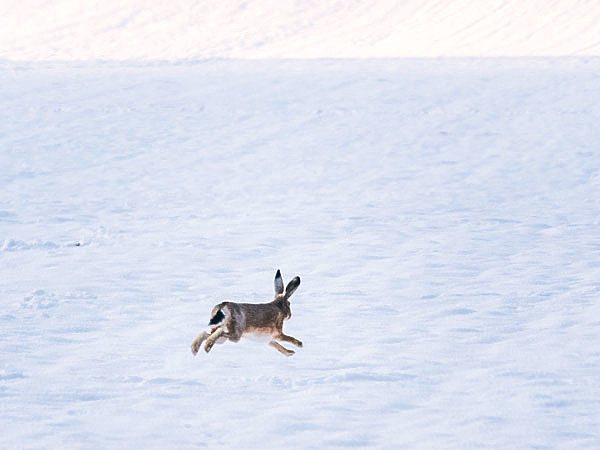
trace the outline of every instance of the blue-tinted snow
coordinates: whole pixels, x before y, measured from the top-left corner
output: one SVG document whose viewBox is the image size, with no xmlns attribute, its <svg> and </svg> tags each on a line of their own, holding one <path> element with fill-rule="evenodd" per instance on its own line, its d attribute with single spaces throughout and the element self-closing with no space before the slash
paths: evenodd
<svg viewBox="0 0 600 450">
<path fill-rule="evenodd" d="M 231 61 L 138 64 L 96 63 L 3 63 L 0 67 L 0 261 L 0 446 L 6 448 L 479 448 L 599 448 L 600 442 L 600 70 L 599 59 L 558 59 Z M 299 274 L 303 282 L 292 299 L 293 316 L 284 329 L 306 345 L 289 359 L 265 345 L 249 341 L 215 347 L 211 353 L 192 356 L 189 345 L 207 322 L 212 305 L 223 300 L 259 302 L 271 300 L 274 274 L 279 267 L 286 281 Z"/>
</svg>

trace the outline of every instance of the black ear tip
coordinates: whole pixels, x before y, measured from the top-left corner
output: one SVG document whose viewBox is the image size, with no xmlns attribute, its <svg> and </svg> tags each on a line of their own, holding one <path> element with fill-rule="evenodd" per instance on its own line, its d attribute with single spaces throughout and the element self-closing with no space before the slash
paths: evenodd
<svg viewBox="0 0 600 450">
<path fill-rule="evenodd" d="M 276 277 L 281 277 L 281 274 L 279 268 L 276 273 Z"/>
</svg>

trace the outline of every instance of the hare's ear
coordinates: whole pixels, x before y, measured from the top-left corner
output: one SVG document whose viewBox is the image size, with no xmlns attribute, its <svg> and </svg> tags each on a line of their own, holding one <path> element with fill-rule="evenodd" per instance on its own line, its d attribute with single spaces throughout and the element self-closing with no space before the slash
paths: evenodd
<svg viewBox="0 0 600 450">
<path fill-rule="evenodd" d="M 284 291 L 284 285 L 280 270 L 277 270 L 274 281 L 275 294 L 282 294 Z"/>
<path fill-rule="evenodd" d="M 297 276 L 294 278 L 287 284 L 285 294 L 286 298 L 289 298 L 298 287 L 300 284 L 300 278 Z"/>
</svg>

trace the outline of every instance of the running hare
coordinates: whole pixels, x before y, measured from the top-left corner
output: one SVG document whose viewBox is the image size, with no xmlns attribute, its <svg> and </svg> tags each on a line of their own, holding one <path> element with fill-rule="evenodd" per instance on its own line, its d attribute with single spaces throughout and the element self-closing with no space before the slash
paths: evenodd
<svg viewBox="0 0 600 450">
<path fill-rule="evenodd" d="M 228 302 L 220 303 L 213 308 L 207 330 L 202 332 L 192 343 L 191 350 L 195 356 L 205 340 L 204 350 L 208 353 L 215 343 L 223 343 L 227 340 L 238 342 L 242 336 L 249 334 L 271 337 L 269 344 L 286 356 L 292 356 L 295 352 L 282 346 L 277 341 L 289 342 L 298 347 L 303 347 L 302 342 L 293 337 L 284 334 L 282 330 L 283 322 L 291 317 L 291 312 L 289 298 L 300 284 L 300 277 L 295 277 L 289 282 L 284 291 L 284 283 L 279 269 L 274 279 L 275 293 L 274 299 L 271 303 L 255 304 Z"/>
</svg>

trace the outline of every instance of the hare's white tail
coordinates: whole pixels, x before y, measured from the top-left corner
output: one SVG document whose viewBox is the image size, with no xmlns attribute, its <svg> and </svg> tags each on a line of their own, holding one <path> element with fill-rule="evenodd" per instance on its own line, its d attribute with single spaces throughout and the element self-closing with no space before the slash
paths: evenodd
<svg viewBox="0 0 600 450">
<path fill-rule="evenodd" d="M 216 325 L 220 323 L 225 319 L 225 315 L 221 309 L 218 309 L 212 316 L 209 322 L 209 325 Z"/>
</svg>

